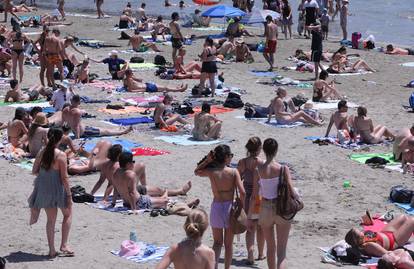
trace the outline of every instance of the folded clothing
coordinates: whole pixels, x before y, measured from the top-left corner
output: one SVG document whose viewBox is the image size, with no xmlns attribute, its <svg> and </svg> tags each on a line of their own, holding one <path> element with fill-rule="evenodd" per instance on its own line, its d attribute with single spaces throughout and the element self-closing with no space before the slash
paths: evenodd
<svg viewBox="0 0 414 269">
<path fill-rule="evenodd" d="M 131 150 L 134 156 L 156 156 L 161 155 L 170 154 L 170 152 L 161 150 L 154 149 L 149 147 L 138 147 L 140 148 L 135 148 Z"/>
<path fill-rule="evenodd" d="M 147 117 L 134 117 L 130 118 L 125 118 L 113 119 L 109 119 L 108 121 L 114 124 L 124 126 L 128 126 L 137 124 L 150 123 L 154 123 L 154 122 L 153 118 Z"/>
</svg>

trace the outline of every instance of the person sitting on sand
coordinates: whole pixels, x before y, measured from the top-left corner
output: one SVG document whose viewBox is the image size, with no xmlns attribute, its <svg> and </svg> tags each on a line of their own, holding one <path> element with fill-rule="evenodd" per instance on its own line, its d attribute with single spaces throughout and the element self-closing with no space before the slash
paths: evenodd
<svg viewBox="0 0 414 269">
<path fill-rule="evenodd" d="M 244 27 L 241 23 L 240 25 L 240 18 L 236 17 L 232 19 L 232 20 L 229 24 L 226 30 L 226 36 L 228 37 L 232 36 L 235 37 L 241 37 L 242 35 L 251 36 L 252 36 Z"/>
<path fill-rule="evenodd" d="M 83 137 L 91 137 L 110 136 L 114 136 L 121 135 L 131 132 L 132 128 L 121 130 L 114 130 L 114 128 L 110 129 L 102 128 L 98 127 L 86 126 L 81 123 L 81 117 L 84 112 L 79 108 L 80 104 L 80 95 L 74 95 L 71 99 L 71 106 L 65 107 L 62 111 L 62 116 L 63 124 L 67 123 L 75 134 L 76 139 Z"/>
<path fill-rule="evenodd" d="M 36 157 L 36 156 L 44 146 L 46 146 L 48 142 L 47 135 L 49 129 L 47 128 L 48 124 L 48 120 L 45 114 L 41 112 L 40 112 L 36 114 L 28 131 L 27 138 L 28 136 L 28 147 L 30 155 L 30 157 Z"/>
<path fill-rule="evenodd" d="M 120 155 L 123 151 L 122 145 L 116 144 L 111 146 L 108 150 L 106 158 L 104 162 L 100 166 L 100 176 L 98 180 L 92 189 L 91 194 L 94 195 L 99 189 L 106 180 L 108 180 L 108 184 L 104 194 L 103 201 L 107 201 L 113 190 L 112 182 L 114 173 L 119 167 L 118 159 Z M 153 197 L 157 197 L 161 196 L 167 191 L 169 196 L 186 195 L 192 186 L 191 181 L 188 181 L 182 188 L 176 189 L 167 189 L 149 185 L 147 184 L 145 167 L 144 163 L 135 163 L 133 171 L 135 172 L 137 179 L 137 183 L 140 183 L 136 186 L 139 194 L 144 195 L 148 194 L 148 195 Z"/>
<path fill-rule="evenodd" d="M 332 62 L 327 70 L 330 73 L 353 73 L 361 71 L 361 70 L 365 71 L 376 72 L 376 70 L 375 70 L 368 65 L 364 60 L 360 59 L 359 59 L 354 63 L 353 64 L 348 60 L 348 56 L 352 56 L 345 53 L 347 53 L 346 48 L 342 46 L 340 49 L 333 54 L 332 58 Z"/>
<path fill-rule="evenodd" d="M 414 263 L 413 259 L 414 257 L 414 253 L 412 250 L 404 248 L 405 247 L 399 247 L 398 249 L 390 251 L 388 251 L 378 260 L 377 269 L 414 269 Z"/>
<path fill-rule="evenodd" d="M 209 225 L 207 213 L 201 209 L 193 209 L 187 218 L 183 227 L 187 237 L 179 243 L 174 245 L 169 248 L 156 268 L 157 269 L 165 269 L 170 268 L 171 263 L 173 263 L 176 269 L 196 268 L 201 269 L 211 269 L 215 268 L 215 254 L 212 249 L 202 243 L 202 237 Z"/>
<path fill-rule="evenodd" d="M 127 69 L 125 72 L 125 77 L 123 81 L 124 86 L 127 90 L 129 92 L 148 92 L 152 93 L 157 92 L 183 92 L 187 89 L 188 85 L 186 84 L 182 84 L 178 86 L 174 87 L 164 86 L 150 82 L 145 83 L 143 80 L 135 77 L 131 69 Z"/>
<path fill-rule="evenodd" d="M 325 137 L 328 137 L 331 129 L 334 123 L 337 130 L 337 132 L 343 131 L 350 135 L 350 130 L 348 124 L 348 117 L 347 113 L 348 109 L 347 102 L 346 100 L 342 100 L 338 102 L 338 110 L 331 115 L 329 124 L 326 132 Z"/>
<path fill-rule="evenodd" d="M 390 222 L 388 223 L 378 232 L 367 231 L 363 232 L 355 228 L 351 229 L 345 236 L 345 241 L 354 248 L 359 250 L 363 254 L 368 256 L 381 257 L 389 251 L 395 250 L 399 246 L 404 246 L 410 239 L 414 230 L 414 217 L 403 215 L 399 215 Z"/>
<path fill-rule="evenodd" d="M 134 25 L 135 23 L 135 22 L 134 18 L 129 15 L 127 11 L 123 11 L 122 15 L 120 17 L 118 27 L 120 29 L 126 29 L 130 28 L 130 25 Z"/>
<path fill-rule="evenodd" d="M 388 44 L 386 47 L 386 51 L 384 52 L 385 54 L 400 55 L 414 55 L 414 49 L 408 48 L 404 49 L 404 48 L 395 47 L 391 44 Z"/>
<path fill-rule="evenodd" d="M 89 72 L 90 74 L 89 60 L 87 59 L 85 59 L 77 68 L 75 75 L 75 83 L 79 83 L 86 84 L 91 82 L 90 79 Z"/>
<path fill-rule="evenodd" d="M 188 124 L 188 121 L 187 121 L 181 117 L 181 115 L 173 113 L 170 108 L 173 98 L 171 95 L 165 93 L 164 98 L 162 103 L 158 103 L 154 111 L 154 116 L 153 116 L 155 124 L 155 127 L 159 129 L 167 128 L 171 125 L 172 125 L 176 122 L 178 122 L 184 125 Z"/>
<path fill-rule="evenodd" d="M 210 26 L 211 18 L 209 17 L 205 17 L 201 16 L 201 12 L 199 9 L 195 9 L 194 13 L 189 16 L 191 16 L 192 24 L 193 27 L 208 27 Z"/>
<path fill-rule="evenodd" d="M 158 40 L 157 39 L 158 35 L 162 35 L 162 37 L 164 41 L 166 40 L 165 35 L 166 34 L 169 32 L 169 28 L 163 23 L 163 19 L 161 15 L 159 16 L 158 16 L 153 26 L 153 30 L 151 31 L 151 35 L 154 42 Z"/>
<path fill-rule="evenodd" d="M 285 88 L 279 87 L 276 93 L 277 94 L 276 98 L 272 99 L 270 106 L 268 118 L 268 122 L 269 124 L 274 113 L 278 125 L 279 124 L 291 124 L 299 121 L 302 122 L 320 126 L 323 125 L 318 121 L 317 121 L 303 111 L 296 111 L 292 101 L 286 102 L 285 99 L 287 96 L 287 92 Z M 289 109 L 294 112 L 288 112 L 288 108 Z"/>
<path fill-rule="evenodd" d="M 11 74 L 12 67 L 11 62 L 11 53 L 10 49 L 4 48 L 5 47 L 0 47 L 0 72 L 2 77 L 9 77 Z M 2 46 L 1 43 L 2 43 L 0 40 L 0 46 Z M 5 72 L 5 71 L 7 71 L 7 76 Z"/>
<path fill-rule="evenodd" d="M 353 122 L 353 126 L 355 131 L 355 135 L 360 135 L 360 141 L 369 144 L 375 144 L 383 142 L 383 136 L 390 140 L 394 139 L 394 135 L 389 131 L 389 129 L 384 126 L 380 125 L 374 127 L 373 122 L 371 118 L 367 117 L 367 110 L 364 106 L 357 107 L 357 116 L 354 117 Z"/>
<path fill-rule="evenodd" d="M 407 173 L 408 171 L 411 175 L 412 174 L 414 173 L 414 139 L 412 136 L 410 139 L 409 137 L 406 143 L 407 144 L 406 149 L 402 153 L 402 157 L 401 161 L 403 170 L 403 173 Z"/>
<path fill-rule="evenodd" d="M 234 37 L 233 36 L 229 36 L 228 39 L 225 40 L 218 49 L 217 52 L 218 55 L 223 55 L 224 59 L 228 59 L 232 57 L 235 53 L 236 46 Z"/>
<path fill-rule="evenodd" d="M 335 87 L 335 83 L 336 82 L 332 81 L 329 83 L 326 82 L 327 77 L 328 79 L 329 73 L 324 70 L 323 69 L 319 75 L 319 79 L 314 82 L 313 89 L 313 94 L 312 101 L 315 102 L 325 102 L 329 100 L 330 99 L 340 99 L 342 98 L 340 94 L 338 92 Z"/>
<path fill-rule="evenodd" d="M 132 6 L 131 2 L 127 2 L 127 4 L 123 11 L 123 14 L 125 14 L 129 16 L 132 16 L 133 13 Z"/>
<path fill-rule="evenodd" d="M 58 84 L 58 89 L 54 91 L 50 101 L 49 102 L 50 106 L 51 104 L 57 112 L 62 110 L 65 104 L 69 104 L 71 99 L 75 93 L 72 86 L 65 82 L 59 85 Z"/>
<path fill-rule="evenodd" d="M 39 95 L 39 91 L 35 89 L 32 89 L 28 94 L 23 92 L 20 88 L 18 81 L 14 79 L 13 79 L 9 81 L 11 89 L 7 91 L 5 98 L 5 102 L 18 102 L 33 101 L 38 99 Z"/>
<path fill-rule="evenodd" d="M 89 59 L 92 61 L 97 63 L 101 63 L 108 64 L 108 70 L 111 75 L 113 80 L 120 80 L 124 77 L 125 71 L 127 67 L 126 62 L 124 59 L 118 58 L 118 51 L 114 50 L 112 50 L 108 58 L 106 58 L 100 61 L 97 61 L 91 58 Z M 125 65 L 122 68 L 121 70 L 121 65 Z"/>
<path fill-rule="evenodd" d="M 18 148 L 23 148 L 24 144 L 22 142 L 23 136 L 28 134 L 28 130 L 24 122 L 28 119 L 29 116 L 25 109 L 21 107 L 17 108 L 16 107 L 15 114 L 13 120 L 8 122 L 7 127 L 8 142 L 11 143 L 14 147 Z"/>
<path fill-rule="evenodd" d="M 235 45 L 235 50 L 236 62 L 245 62 L 250 63 L 254 62 L 254 60 L 251 52 L 249 48 L 246 43 L 245 43 L 243 38 L 240 38 L 235 41 L 236 47 Z"/>
<path fill-rule="evenodd" d="M 146 42 L 144 38 L 138 34 L 140 34 L 139 28 L 134 30 L 134 35 L 130 37 L 129 41 L 127 46 L 133 45 L 132 46 L 133 51 L 138 52 L 144 52 L 148 51 L 149 48 L 156 52 L 163 52 L 153 43 Z"/>
<path fill-rule="evenodd" d="M 192 131 L 193 138 L 198 141 L 202 141 L 215 140 L 220 138 L 221 133 L 222 121 L 219 120 L 214 116 L 210 114 L 211 106 L 207 102 L 203 102 L 201 109 L 201 112 L 196 114 L 194 118 L 194 127 Z"/>
<path fill-rule="evenodd" d="M 174 76 L 174 78 L 179 79 L 183 79 L 187 78 L 192 79 L 199 79 L 201 74 L 201 64 L 195 61 L 191 61 L 190 63 L 184 65 L 184 56 L 186 55 L 186 51 L 184 46 L 178 50 L 178 54 L 174 67 L 175 71 Z"/>
<path fill-rule="evenodd" d="M 407 143 L 409 139 L 414 137 L 414 125 L 412 125 L 411 128 L 405 128 L 397 131 L 395 135 L 393 146 L 393 152 L 394 160 L 399 161 L 402 159 L 402 154 L 407 148 L 408 150 L 408 145 Z"/>
<path fill-rule="evenodd" d="M 136 187 L 137 185 L 137 177 L 134 171 L 134 162 L 132 153 L 128 152 L 122 152 L 119 157 L 119 167 L 113 175 L 113 179 L 112 181 L 114 189 L 114 193 L 111 205 L 115 206 L 116 202 L 119 197 L 123 199 L 124 205 L 125 207 L 129 207 L 135 214 L 139 210 L 144 209 L 163 208 L 165 209 L 169 201 L 167 189 L 162 196 L 158 197 L 151 197 L 148 195 L 143 195 L 139 194 Z M 199 200 L 197 199 L 187 204 L 187 206 L 191 208 L 198 205 Z"/>
</svg>

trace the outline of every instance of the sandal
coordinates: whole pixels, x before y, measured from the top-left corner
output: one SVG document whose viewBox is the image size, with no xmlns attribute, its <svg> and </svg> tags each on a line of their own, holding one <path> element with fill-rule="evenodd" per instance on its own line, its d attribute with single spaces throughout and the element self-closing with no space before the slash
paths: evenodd
<svg viewBox="0 0 414 269">
<path fill-rule="evenodd" d="M 264 256 L 260 257 L 260 256 L 255 260 L 258 261 L 264 260 L 268 257 Z"/>
<path fill-rule="evenodd" d="M 165 209 L 160 209 L 159 212 L 160 215 L 163 216 L 168 216 L 169 214 L 169 212 Z"/>
<path fill-rule="evenodd" d="M 74 251 L 65 250 L 61 250 L 61 252 L 57 255 L 60 257 L 74 257 L 75 255 Z"/>
<path fill-rule="evenodd" d="M 158 217 L 160 212 L 158 211 L 160 210 L 154 209 L 150 212 L 150 216 L 153 217 Z"/>
</svg>

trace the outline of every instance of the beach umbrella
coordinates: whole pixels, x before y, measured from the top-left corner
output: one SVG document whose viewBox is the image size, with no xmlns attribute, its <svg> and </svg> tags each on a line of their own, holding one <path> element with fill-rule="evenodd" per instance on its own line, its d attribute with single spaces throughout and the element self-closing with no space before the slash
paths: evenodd
<svg viewBox="0 0 414 269">
<path fill-rule="evenodd" d="M 280 18 L 280 14 L 277 12 L 269 10 L 264 10 L 254 9 L 253 11 L 242 18 L 241 23 L 246 24 L 250 24 L 263 23 L 267 20 L 265 19 L 268 15 L 272 16 L 273 19 L 278 19 Z"/>
<path fill-rule="evenodd" d="M 207 10 L 202 13 L 202 16 L 207 17 L 217 18 L 234 17 L 240 17 L 246 15 L 246 13 L 240 9 L 229 6 L 223 5 L 218 5 Z"/>
<path fill-rule="evenodd" d="M 209 6 L 218 4 L 222 1 L 220 0 L 193 0 L 194 3 L 200 5 L 205 6 Z"/>
</svg>

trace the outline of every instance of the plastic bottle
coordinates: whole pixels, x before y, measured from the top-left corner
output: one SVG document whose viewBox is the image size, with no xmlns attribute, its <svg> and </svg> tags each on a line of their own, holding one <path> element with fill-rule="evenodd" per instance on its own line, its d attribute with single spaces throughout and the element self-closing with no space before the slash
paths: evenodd
<svg viewBox="0 0 414 269">
<path fill-rule="evenodd" d="M 137 242 L 137 235 L 135 231 L 131 231 L 130 234 L 130 240 L 134 242 Z"/>
</svg>

